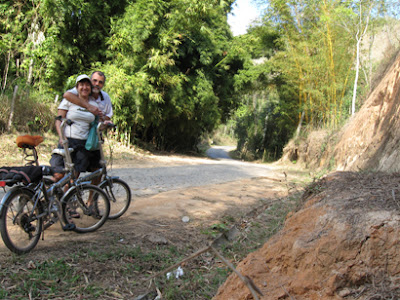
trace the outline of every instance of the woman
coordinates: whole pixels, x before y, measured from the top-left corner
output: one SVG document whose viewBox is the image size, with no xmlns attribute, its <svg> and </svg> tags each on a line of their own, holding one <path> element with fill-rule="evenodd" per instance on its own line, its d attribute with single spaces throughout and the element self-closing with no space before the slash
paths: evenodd
<svg viewBox="0 0 400 300">
<path fill-rule="evenodd" d="M 86 109 L 72 103 L 65 99 L 63 99 L 58 108 L 58 117 L 55 124 L 58 133 L 60 137 L 60 141 L 58 147 L 62 149 L 61 130 L 61 119 L 70 119 L 73 123 L 65 127 L 64 133 L 68 141 L 68 147 L 75 150 L 70 154 L 74 164 L 74 168 L 77 173 L 75 177 L 78 177 L 80 172 L 84 172 L 88 171 L 92 172 L 99 168 L 100 168 L 100 150 L 92 151 L 86 150 L 85 146 L 89 133 L 90 125 L 96 117 Z M 98 104 L 91 98 L 92 88 L 90 77 L 84 74 L 78 76 L 76 80 L 76 87 L 79 97 L 83 100 L 94 106 Z M 64 169 L 64 161 L 62 156 L 57 154 L 53 154 L 50 161 L 51 166 L 57 169 Z M 57 181 L 63 177 L 63 173 L 55 173 L 53 178 Z M 96 178 L 92 183 L 96 185 L 100 182 L 100 178 Z M 79 215 L 74 215 L 74 212 L 70 212 L 71 217 L 79 217 Z"/>
<path fill-rule="evenodd" d="M 93 171 L 100 167 L 100 155 L 99 151 L 88 151 L 84 148 L 89 134 L 90 124 L 96 117 L 86 109 L 72 103 L 65 99 L 63 99 L 58 108 L 58 117 L 69 119 L 74 122 L 71 126 L 66 126 L 64 133 L 68 140 L 69 147 L 75 149 L 71 154 L 76 172 L 81 173 L 79 172 Z M 80 98 L 92 105 L 97 106 L 96 102 L 91 98 L 92 86 L 89 76 L 85 75 L 79 75 L 76 80 L 76 87 Z M 53 167 L 64 167 L 63 157 L 54 153 L 50 161 L 50 162 Z M 55 125 L 60 138 L 61 136 L 61 120 L 57 119 Z M 60 139 L 59 148 L 62 148 L 62 142 Z"/>
</svg>

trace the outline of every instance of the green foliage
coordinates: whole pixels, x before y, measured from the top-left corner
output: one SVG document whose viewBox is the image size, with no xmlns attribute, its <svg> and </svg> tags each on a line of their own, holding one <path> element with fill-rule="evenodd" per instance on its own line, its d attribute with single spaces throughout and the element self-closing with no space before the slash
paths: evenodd
<svg viewBox="0 0 400 300">
<path fill-rule="evenodd" d="M 279 44 L 283 47 L 281 51 L 277 52 L 274 58 L 276 65 L 281 71 L 286 82 L 297 88 L 298 92 L 297 96 L 299 109 L 305 112 L 305 123 L 315 127 L 328 126 L 334 128 L 338 126 L 343 118 L 347 118 L 349 114 L 344 100 L 347 94 L 351 94 L 354 81 L 354 66 L 356 51 L 356 36 L 361 34 L 358 22 L 365 24 L 367 18 L 376 19 L 382 7 L 381 2 L 361 1 L 354 1 L 346 2 L 333 0 L 327 1 L 298 1 L 284 2 L 280 0 L 274 0 L 270 2 L 269 12 L 266 17 L 275 21 L 280 31 Z M 361 85 L 368 85 L 368 78 L 363 76 L 368 72 L 362 72 Z M 371 4 L 377 10 L 371 15 L 367 9 Z M 367 65 L 367 60 L 362 64 Z"/>
<path fill-rule="evenodd" d="M 46 99 L 45 95 L 34 91 L 30 92 L 29 90 L 18 90 L 14 105 L 14 108 L 12 124 L 12 130 L 16 130 L 20 132 L 24 132 L 27 134 L 42 134 L 54 128 L 54 120 L 56 108 L 49 98 Z M 10 118 L 11 110 L 12 94 L 7 94 L 8 93 L 0 96 L 0 101 L 2 104 L 0 107 L 0 133 L 5 132 Z"/>
<path fill-rule="evenodd" d="M 63 87 L 63 83 L 65 78 L 73 74 L 79 73 L 90 68 L 94 63 L 105 62 L 108 54 L 106 40 L 109 34 L 111 22 L 112 18 L 122 14 L 127 1 L 99 1 L 76 0 L 72 1 L 58 0 L 43 1 L 41 8 L 41 12 L 43 16 L 43 23 L 47 27 L 48 39 L 49 44 L 41 44 L 37 51 L 37 55 L 38 59 L 45 60 L 48 64 L 45 69 L 45 74 L 40 74 L 50 81 L 51 86 L 56 87 Z"/>
<path fill-rule="evenodd" d="M 252 27 L 248 34 L 235 39 L 234 43 L 241 45 L 247 54 L 243 69 L 235 76 L 235 88 L 241 92 L 243 105 L 233 118 L 236 125 L 235 133 L 238 140 L 238 148 L 243 158 L 258 159 L 262 157 L 267 160 L 279 158 L 283 147 L 292 136 L 300 120 L 300 116 L 304 113 L 303 126 L 337 128 L 348 118 L 352 95 L 352 86 L 354 81 L 355 37 L 362 8 L 364 12 L 362 22 L 365 22 L 366 16 L 372 18 L 371 23 L 376 25 L 380 14 L 387 6 L 369 1 L 355 2 L 329 1 L 293 1 L 271 0 L 262 24 Z M 370 66 L 361 74 L 356 94 L 361 98 L 369 92 L 372 65 L 364 60 L 363 66 Z M 366 8 L 373 4 L 374 13 L 368 16 Z M 362 104 L 359 100 L 357 107 Z"/>
<path fill-rule="evenodd" d="M 235 135 L 237 138 L 237 151 L 239 151 L 241 158 L 251 160 L 258 159 L 269 160 L 269 161 L 278 159 L 281 156 L 284 146 L 292 135 L 294 131 L 296 124 L 294 120 L 296 113 L 296 109 L 285 97 L 284 93 L 279 94 L 271 91 L 266 97 L 259 96 L 248 104 L 243 106 L 237 111 L 234 119 L 236 124 L 235 129 Z"/>
<path fill-rule="evenodd" d="M 117 124 L 121 126 L 126 134 L 133 132 L 132 138 L 154 143 L 158 149 L 194 149 L 203 133 L 212 131 L 221 120 L 228 116 L 236 101 L 233 85 L 233 77 L 242 66 L 238 57 L 228 52 L 230 35 L 226 20 L 226 13 L 230 8 L 227 2 L 215 7 L 215 1 L 206 0 L 198 1 L 177 0 L 168 2 L 157 0 L 148 1 L 140 0 L 129 5 L 123 18 L 116 21 L 112 27 L 112 35 L 109 41 L 110 47 L 114 52 L 116 64 L 129 79 L 127 97 L 114 98 L 115 107 L 122 107 L 129 112 L 133 121 L 125 124 L 123 120 L 117 117 Z"/>
<path fill-rule="evenodd" d="M 0 61 L 0 65 L 5 71 L 2 78 L 9 91 L 20 80 L 45 94 L 49 92 L 61 94 L 68 86 L 68 78 L 80 73 L 90 73 L 86 70 L 101 69 L 107 74 L 107 85 L 105 89 L 111 96 L 114 107 L 114 120 L 118 126 L 119 138 L 129 143 L 138 141 L 153 142 L 158 149 L 194 149 L 202 133 L 209 132 L 228 116 L 237 103 L 233 82 L 233 77 L 242 66 L 242 59 L 237 50 L 230 51 L 231 36 L 226 18 L 233 1 L 221 1 L 216 5 L 214 0 L 191 1 L 185 0 L 163 1 L 159 0 L 145 1 L 110 1 L 96 2 L 84 0 L 36 0 L 31 2 L 21 1 L 7 1 L 0 5 L 0 31 L 3 37 L 0 42 L 0 54 L 7 59 Z M 37 115 L 29 124 L 36 128 L 43 118 Z"/>
<path fill-rule="evenodd" d="M 0 5 L 0 31 L 3 37 L 0 43 L 0 53 L 7 59 L 0 62 L 1 67 L 10 67 L 3 79 L 7 76 L 11 78 L 25 77 L 26 82 L 40 87 L 55 88 L 61 90 L 64 86 L 65 79 L 71 75 L 88 69 L 96 62 L 104 62 L 108 55 L 106 42 L 110 29 L 111 19 L 123 12 L 126 4 L 125 0 L 117 2 L 113 1 L 61 0 L 37 0 L 33 1 L 6 1 Z"/>
<path fill-rule="evenodd" d="M 218 127 L 213 133 L 210 141 L 206 141 L 214 145 L 221 145 L 228 146 L 226 145 L 232 146 L 237 144 L 237 140 L 234 136 L 234 128 L 235 124 L 232 118 L 226 124 L 222 124 L 218 126 Z M 206 150 L 207 150 L 209 146 L 209 143 Z"/>
<path fill-rule="evenodd" d="M 298 108 L 296 97 L 296 89 L 285 79 L 279 66 L 274 59 L 277 52 L 282 50 L 278 43 L 279 37 L 278 30 L 273 24 L 268 22 L 260 26 L 253 27 L 247 35 L 238 38 L 235 42 L 248 54 L 244 67 L 235 77 L 235 87 L 242 92 L 242 105 L 236 112 L 232 119 L 234 123 L 235 133 L 238 142 L 237 149 L 242 159 L 266 159 L 270 160 L 279 158 L 284 146 L 292 135 L 297 121 Z"/>
</svg>

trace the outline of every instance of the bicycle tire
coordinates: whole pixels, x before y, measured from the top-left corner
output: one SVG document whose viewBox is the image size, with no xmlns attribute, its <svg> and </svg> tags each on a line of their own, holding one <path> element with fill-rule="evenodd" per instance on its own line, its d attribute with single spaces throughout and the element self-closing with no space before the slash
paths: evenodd
<svg viewBox="0 0 400 300">
<path fill-rule="evenodd" d="M 104 224 L 108 217 L 110 210 L 110 205 L 108 197 L 104 191 L 98 187 L 90 184 L 73 186 L 69 191 L 66 192 L 61 200 L 63 213 L 62 217 L 65 224 L 74 224 L 74 231 L 78 233 L 85 233 L 92 232 L 100 228 Z M 90 212 L 88 209 L 88 203 L 91 197 L 92 199 L 93 210 Z M 73 217 L 77 214 L 80 217 Z"/>
<path fill-rule="evenodd" d="M 130 205 L 131 201 L 131 191 L 129 185 L 124 181 L 118 178 L 112 178 L 109 180 L 105 180 L 98 186 L 105 191 L 109 199 L 110 203 L 110 210 L 109 219 L 116 219 L 122 216 L 128 209 Z"/>
<path fill-rule="evenodd" d="M 0 230 L 2 239 L 9 250 L 19 255 L 30 252 L 37 244 L 40 238 L 41 237 L 43 218 L 33 219 L 44 211 L 40 202 L 39 201 L 33 211 L 34 203 L 33 198 L 35 194 L 34 191 L 23 187 L 18 187 L 9 191 L 4 197 L 2 203 L 3 205 L 0 212 Z M 32 216 L 28 215 L 33 212 Z"/>
</svg>

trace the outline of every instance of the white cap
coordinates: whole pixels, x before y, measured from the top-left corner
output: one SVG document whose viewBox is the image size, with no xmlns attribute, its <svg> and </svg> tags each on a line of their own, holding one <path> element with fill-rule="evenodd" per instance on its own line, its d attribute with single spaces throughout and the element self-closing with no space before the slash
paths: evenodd
<svg viewBox="0 0 400 300">
<path fill-rule="evenodd" d="M 80 75 L 79 75 L 76 80 L 76 84 L 81 81 L 85 79 L 89 80 L 89 82 L 91 82 L 90 77 L 88 75 L 84 74 Z"/>
</svg>

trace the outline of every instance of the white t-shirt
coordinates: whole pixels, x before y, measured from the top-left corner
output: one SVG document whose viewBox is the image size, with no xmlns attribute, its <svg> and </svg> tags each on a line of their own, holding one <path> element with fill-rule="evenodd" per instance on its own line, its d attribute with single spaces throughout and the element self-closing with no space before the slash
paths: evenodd
<svg viewBox="0 0 400 300">
<path fill-rule="evenodd" d="M 99 97 L 94 101 L 97 103 L 97 107 L 103 112 L 103 114 L 111 119 L 112 115 L 113 117 L 113 112 L 112 105 L 110 97 L 106 92 L 102 91 L 100 91 L 103 96 L 104 100 L 101 100 L 101 96 L 99 94 Z M 67 91 L 70 92 L 76 95 L 78 95 L 78 93 L 76 89 L 76 87 Z"/>
<path fill-rule="evenodd" d="M 83 140 L 86 140 L 88 137 L 90 127 L 90 123 L 94 121 L 95 116 L 85 108 L 74 104 L 65 99 L 63 99 L 58 108 L 62 110 L 67 110 L 66 118 L 72 120 L 73 122 L 70 127 L 68 124 L 65 128 L 65 136 L 71 138 Z M 88 103 L 97 107 L 98 107 L 97 103 L 91 98 Z"/>
</svg>

